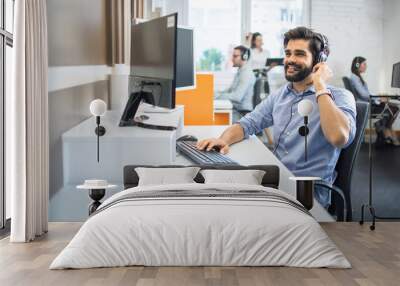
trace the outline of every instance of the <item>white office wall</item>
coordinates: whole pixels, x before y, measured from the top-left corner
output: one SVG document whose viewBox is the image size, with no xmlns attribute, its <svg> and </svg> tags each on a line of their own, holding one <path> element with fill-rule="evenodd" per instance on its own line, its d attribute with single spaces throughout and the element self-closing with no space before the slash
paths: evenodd
<svg viewBox="0 0 400 286">
<path fill-rule="evenodd" d="M 146 10 L 151 10 L 155 6 L 161 9 L 161 14 L 162 16 L 177 12 L 178 14 L 178 25 L 185 26 L 187 26 L 189 22 L 189 10 L 190 0 L 145 0 L 145 4 Z M 145 11 L 145 17 L 150 17 L 151 13 L 151 11 Z"/>
<path fill-rule="evenodd" d="M 332 67 L 334 74 L 333 84 L 343 86 L 341 78 L 345 75 L 349 75 L 351 62 L 354 56 L 362 56 L 368 59 L 368 69 L 365 78 L 369 85 L 371 92 L 375 93 L 384 91 L 385 87 L 384 82 L 384 74 L 382 66 L 384 35 L 383 30 L 383 0 L 311 0 L 311 27 L 317 31 L 326 34 L 329 39 L 331 49 L 331 53 L 328 63 Z"/>
</svg>

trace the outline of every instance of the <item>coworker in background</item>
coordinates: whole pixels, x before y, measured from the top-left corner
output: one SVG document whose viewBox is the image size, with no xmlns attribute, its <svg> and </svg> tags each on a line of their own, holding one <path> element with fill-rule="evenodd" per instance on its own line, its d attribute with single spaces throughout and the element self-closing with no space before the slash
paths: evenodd
<svg viewBox="0 0 400 286">
<path fill-rule="evenodd" d="M 388 102 L 383 102 L 377 98 L 372 99 L 371 114 L 382 114 L 383 118 L 375 123 L 375 127 L 377 134 L 376 146 L 381 146 L 386 143 L 391 144 L 396 146 L 400 146 L 399 140 L 393 131 L 392 126 L 397 117 L 399 113 L 399 108 L 395 104 Z M 358 99 L 362 101 L 369 102 L 370 96 L 371 94 L 366 83 L 361 74 L 366 72 L 367 66 L 366 58 L 358 56 L 353 59 L 351 67 L 351 74 L 350 79 L 353 87 L 358 94 Z"/>
<path fill-rule="evenodd" d="M 251 39 L 251 52 L 252 56 L 250 62 L 253 69 L 266 69 L 266 64 L 267 58 L 271 56 L 270 55 L 269 51 L 265 49 L 263 49 L 263 44 L 264 46 L 262 34 L 258 32 L 252 34 Z"/>
<path fill-rule="evenodd" d="M 251 48 L 251 41 L 253 33 L 249 32 L 245 35 L 245 45 L 247 48 Z"/>
<path fill-rule="evenodd" d="M 238 67 L 237 72 L 230 87 L 226 90 L 215 94 L 215 99 L 228 99 L 232 102 L 233 106 L 233 112 L 232 116 L 234 122 L 238 121 L 241 117 L 241 113 L 246 113 L 253 110 L 253 94 L 254 84 L 256 79 L 248 62 L 250 58 L 251 53 L 249 49 L 244 46 L 238 46 L 234 48 L 232 57 L 233 67 Z"/>
<path fill-rule="evenodd" d="M 354 97 L 346 90 L 326 85 L 328 80 L 332 77 L 332 72 L 326 63 L 324 62 L 329 54 L 329 48 L 327 38 L 305 27 L 298 27 L 285 33 L 283 45 L 285 50 L 284 67 L 287 84 L 269 96 L 258 105 L 255 110 L 243 117 L 239 122 L 226 129 L 220 137 L 202 140 L 197 143 L 197 147 L 201 150 L 211 150 L 214 146 L 219 147 L 222 153 L 227 153 L 230 145 L 256 134 L 265 128 L 273 125 L 274 138 L 276 138 L 274 154 L 285 166 L 297 176 L 316 176 L 328 183 L 333 183 L 336 177 L 335 168 L 341 149 L 346 147 L 353 141 L 356 130 L 356 110 Z M 308 118 L 309 123 L 308 146 L 309 157 L 306 162 L 304 158 L 304 138 L 299 133 L 299 127 L 304 126 L 304 118 L 299 114 L 297 104 L 304 99 L 310 99 L 314 107 Z M 330 206 L 330 192 L 322 188 L 315 188 L 315 198 L 325 207 Z"/>
</svg>

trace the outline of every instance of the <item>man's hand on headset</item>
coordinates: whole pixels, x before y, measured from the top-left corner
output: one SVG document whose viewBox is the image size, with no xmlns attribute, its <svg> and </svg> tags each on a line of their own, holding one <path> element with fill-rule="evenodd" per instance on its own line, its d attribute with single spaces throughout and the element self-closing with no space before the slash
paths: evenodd
<svg viewBox="0 0 400 286">
<path fill-rule="evenodd" d="M 324 62 L 316 64 L 313 68 L 312 77 L 312 81 L 316 91 L 322 90 L 326 88 L 326 83 L 331 79 L 333 75 L 332 71 L 329 67 L 325 62 Z"/>
</svg>

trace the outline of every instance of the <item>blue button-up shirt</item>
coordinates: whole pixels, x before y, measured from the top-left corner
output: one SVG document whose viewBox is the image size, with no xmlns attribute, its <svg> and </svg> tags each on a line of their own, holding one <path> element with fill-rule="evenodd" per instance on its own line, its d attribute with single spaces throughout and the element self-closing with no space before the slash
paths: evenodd
<svg viewBox="0 0 400 286">
<path fill-rule="evenodd" d="M 289 83 L 265 99 L 250 113 L 249 113 L 239 121 L 244 131 L 245 138 L 253 134 L 257 134 L 267 127 L 273 126 L 273 135 L 276 147 L 275 154 L 288 169 L 296 176 L 316 176 L 329 183 L 333 183 L 336 176 L 334 169 L 338 159 L 341 149 L 334 146 L 328 142 L 323 133 L 321 126 L 319 108 L 316 99 L 314 86 L 311 86 L 302 93 L 298 93 L 292 88 L 292 84 Z M 349 140 L 344 147 L 348 146 L 353 141 L 356 130 L 356 110 L 354 97 L 351 93 L 344 89 L 329 86 L 328 89 L 331 93 L 334 101 L 338 108 L 343 111 L 349 120 L 350 128 Z M 308 159 L 306 163 L 304 156 L 305 150 L 304 138 L 299 133 L 299 128 L 304 125 L 304 118 L 298 112 L 298 103 L 303 99 L 308 99 L 312 101 L 313 105 L 313 110 L 309 116 L 308 123 L 309 131 L 308 138 Z"/>
</svg>

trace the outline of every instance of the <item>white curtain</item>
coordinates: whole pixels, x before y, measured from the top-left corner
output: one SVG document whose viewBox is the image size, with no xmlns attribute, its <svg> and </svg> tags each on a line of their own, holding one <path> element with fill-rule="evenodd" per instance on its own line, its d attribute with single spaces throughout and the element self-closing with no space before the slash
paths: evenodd
<svg viewBox="0 0 400 286">
<path fill-rule="evenodd" d="M 14 62 L 13 83 L 13 92 L 9 103 L 10 109 L 7 113 L 8 139 L 10 143 L 6 146 L 9 171 L 12 204 L 11 209 L 11 233 L 10 242 L 26 242 L 30 241 L 46 232 L 48 228 L 48 172 L 48 113 L 47 70 L 48 66 L 46 0 L 17 0 L 15 4 Z"/>
</svg>

